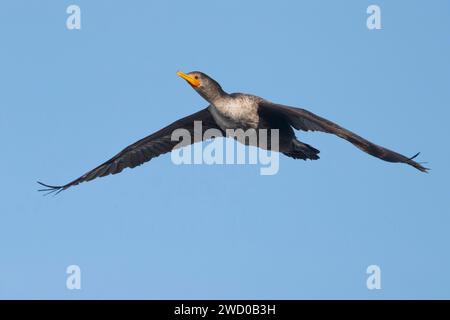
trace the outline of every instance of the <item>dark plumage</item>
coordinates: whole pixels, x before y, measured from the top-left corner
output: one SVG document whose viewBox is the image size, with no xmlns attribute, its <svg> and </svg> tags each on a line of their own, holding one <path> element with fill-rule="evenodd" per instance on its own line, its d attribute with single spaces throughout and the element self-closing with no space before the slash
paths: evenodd
<svg viewBox="0 0 450 320">
<path fill-rule="evenodd" d="M 58 186 L 53 186 L 37 182 L 46 188 L 39 191 L 59 192 L 77 184 L 100 177 L 121 172 L 125 167 L 133 168 L 162 154 L 172 151 L 179 141 L 171 141 L 171 135 L 174 130 L 183 128 L 189 131 L 193 138 L 194 121 L 202 121 L 203 132 L 210 128 L 218 129 L 225 134 L 225 129 L 279 129 L 279 151 L 287 156 L 297 159 L 319 159 L 319 150 L 301 142 L 296 138 L 293 129 L 308 131 L 319 131 L 334 134 L 348 141 L 363 151 L 388 162 L 406 163 L 423 172 L 429 170 L 413 160 L 418 154 L 410 158 L 375 144 L 344 128 L 332 122 L 303 109 L 273 103 L 259 97 L 252 95 L 238 93 L 230 94 L 226 93 L 217 82 L 202 72 L 193 72 L 186 74 L 180 72 L 177 74 L 183 78 L 210 104 L 207 108 L 181 119 L 127 147 L 109 160 L 78 178 L 64 185 Z M 270 149 L 270 140 L 269 145 L 264 148 Z"/>
</svg>

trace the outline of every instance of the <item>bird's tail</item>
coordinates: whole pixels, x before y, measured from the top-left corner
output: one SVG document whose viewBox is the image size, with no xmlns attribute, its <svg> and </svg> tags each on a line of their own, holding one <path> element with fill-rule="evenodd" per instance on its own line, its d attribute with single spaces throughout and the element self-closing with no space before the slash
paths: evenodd
<svg viewBox="0 0 450 320">
<path fill-rule="evenodd" d="M 305 160 L 309 159 L 311 160 L 315 160 L 319 159 L 319 155 L 320 151 L 309 145 L 301 142 L 295 139 L 292 140 L 291 148 L 288 150 L 282 152 L 287 156 L 296 159 L 301 159 Z"/>
</svg>

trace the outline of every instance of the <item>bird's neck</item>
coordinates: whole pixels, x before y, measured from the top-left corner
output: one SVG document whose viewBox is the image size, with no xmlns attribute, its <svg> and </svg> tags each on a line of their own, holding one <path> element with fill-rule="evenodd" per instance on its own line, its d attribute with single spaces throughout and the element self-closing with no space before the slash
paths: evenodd
<svg viewBox="0 0 450 320">
<path fill-rule="evenodd" d="M 226 100 L 231 96 L 221 88 L 219 88 L 213 92 L 210 92 L 206 95 L 202 95 L 205 100 L 214 105 L 219 104 Z"/>
</svg>

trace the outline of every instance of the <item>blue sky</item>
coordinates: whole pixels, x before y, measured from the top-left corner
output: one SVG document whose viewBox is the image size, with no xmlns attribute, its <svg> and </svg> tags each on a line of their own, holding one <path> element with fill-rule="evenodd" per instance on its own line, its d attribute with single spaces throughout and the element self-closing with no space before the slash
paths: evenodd
<svg viewBox="0 0 450 320">
<path fill-rule="evenodd" d="M 448 35 L 450 28 L 449 1 L 157 1 L 8 1 L 3 1 L 0 13 L 0 81 L 1 191 L 0 212 L 0 298 L 87 298 L 214 299 L 407 298 L 450 298 L 449 167 L 450 47 Z M 55 197 L 43 197 L 37 190 L 36 179 L 55 184 L 65 183 L 98 165 L 129 144 L 181 117 L 201 109 L 207 104 L 174 73 L 178 70 L 202 70 L 217 79 L 227 91 L 249 92 L 285 104 L 301 106 L 338 123 L 379 144 L 410 156 L 421 150 L 420 158 L 433 169 L 426 175 L 408 166 L 388 163 L 372 157 L 336 137 L 319 133 L 297 133 L 299 138 L 321 150 L 321 160 L 305 162 L 282 157 L 278 175 L 262 177 L 255 165 L 175 166 L 166 154 L 140 167 L 75 187 Z M 66 289 L 66 267 L 76 263 L 82 270 L 82 290 Z M 66 30 L 66 7 L 73 3 L 81 6 L 81 30 Z M 367 30 L 366 8 L 372 3 L 381 7 L 382 30 Z M 381 290 L 366 289 L 366 268 L 373 263 L 381 267 Z"/>
</svg>

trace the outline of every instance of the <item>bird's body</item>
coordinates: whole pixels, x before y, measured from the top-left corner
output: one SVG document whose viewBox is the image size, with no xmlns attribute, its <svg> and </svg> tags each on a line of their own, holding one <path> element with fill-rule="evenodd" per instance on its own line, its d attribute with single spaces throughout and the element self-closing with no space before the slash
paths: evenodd
<svg viewBox="0 0 450 320">
<path fill-rule="evenodd" d="M 266 149 L 273 149 L 274 144 L 271 140 L 271 136 L 270 131 L 274 129 L 279 131 L 276 151 L 279 151 L 290 157 L 298 159 L 309 159 L 313 160 L 318 159 L 318 150 L 297 140 L 294 131 L 287 121 L 282 116 L 274 114 L 265 114 L 261 107 L 265 103 L 271 103 L 262 98 L 254 95 L 242 93 L 237 93 L 227 94 L 225 93 L 212 101 L 208 109 L 219 128 L 223 131 L 240 129 L 245 130 L 256 129 L 247 136 L 255 135 L 255 139 L 247 139 L 237 140 L 247 145 L 254 145 Z M 262 128 L 269 132 L 263 136 L 268 139 L 261 142 L 259 134 Z"/>
<path fill-rule="evenodd" d="M 226 134 L 228 130 L 254 130 L 256 144 L 248 140 L 240 141 L 246 144 L 252 144 L 265 149 L 273 149 L 295 159 L 312 160 L 319 159 L 319 150 L 298 140 L 293 129 L 305 131 L 319 131 L 334 134 L 348 141 L 363 151 L 388 162 L 398 162 L 410 165 L 423 172 L 429 170 L 413 160 L 418 154 L 410 158 L 375 144 L 344 128 L 332 122 L 303 109 L 277 104 L 254 95 L 239 93 L 227 94 L 217 82 L 202 72 L 193 72 L 186 74 L 179 72 L 178 75 L 185 79 L 209 104 L 207 108 L 179 120 L 147 137 L 140 140 L 126 148 L 109 160 L 80 177 L 65 185 L 55 187 L 38 182 L 47 188 L 40 191 L 59 192 L 77 184 L 100 177 L 121 172 L 126 167 L 133 168 L 160 155 L 171 151 L 178 146 L 178 142 L 172 140 L 172 132 L 177 129 L 184 129 L 190 132 L 194 137 L 192 143 L 197 142 L 194 133 L 196 121 L 202 121 L 202 133 L 209 129 L 217 129 Z M 276 141 L 270 140 L 271 134 L 264 135 L 270 139 L 265 143 L 261 143 L 259 133 L 262 128 L 268 131 L 276 129 L 279 137 Z"/>
<path fill-rule="evenodd" d="M 260 118 L 258 112 L 258 103 L 261 99 L 260 97 L 239 93 L 233 93 L 235 94 L 226 95 L 211 103 L 210 107 L 208 108 L 217 124 L 222 130 L 231 129 L 242 129 L 246 130 L 251 128 L 256 129 L 260 126 Z"/>
</svg>

